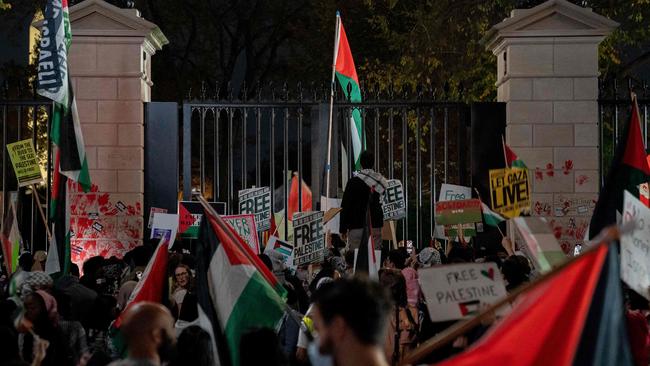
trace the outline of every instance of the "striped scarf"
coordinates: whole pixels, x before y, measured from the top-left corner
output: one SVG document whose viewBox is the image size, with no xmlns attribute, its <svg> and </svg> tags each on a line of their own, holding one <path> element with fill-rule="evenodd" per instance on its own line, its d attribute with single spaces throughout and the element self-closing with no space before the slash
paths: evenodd
<svg viewBox="0 0 650 366">
<path fill-rule="evenodd" d="M 359 171 L 355 172 L 355 176 L 359 178 L 365 182 L 370 188 L 375 190 L 381 197 L 383 194 L 388 184 L 385 178 L 380 174 L 371 169 L 364 169 Z"/>
</svg>

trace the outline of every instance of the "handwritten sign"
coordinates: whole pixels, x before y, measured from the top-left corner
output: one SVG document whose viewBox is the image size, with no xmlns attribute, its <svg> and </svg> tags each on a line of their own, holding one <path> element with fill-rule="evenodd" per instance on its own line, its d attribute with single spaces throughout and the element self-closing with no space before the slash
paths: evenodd
<svg viewBox="0 0 650 366">
<path fill-rule="evenodd" d="M 260 254 L 260 249 L 258 236 L 255 223 L 254 215 L 247 214 L 245 215 L 239 215 L 221 216 L 239 235 L 249 246 L 255 254 Z"/>
<path fill-rule="evenodd" d="M 634 229 L 622 235 L 621 240 L 621 278 L 629 287 L 650 301 L 650 209 L 628 192 L 624 191 L 624 208 L 622 220 L 624 225 L 629 222 L 634 221 L 635 225 Z"/>
<path fill-rule="evenodd" d="M 259 188 L 253 188 L 239 191 L 239 214 L 253 214 L 255 217 L 256 226 L 258 231 L 265 231 L 271 229 L 271 216 L 272 212 L 271 207 L 271 192 L 269 187 L 263 187 Z"/>
<path fill-rule="evenodd" d="M 382 207 L 384 215 L 384 220 L 398 220 L 404 218 L 406 214 L 404 192 L 402 184 L 399 180 L 392 179 L 387 181 L 387 186 L 383 196 L 383 200 Z"/>
<path fill-rule="evenodd" d="M 32 140 L 31 139 L 27 139 L 6 145 L 17 178 L 19 187 L 27 186 L 38 183 L 43 181 L 39 164 Z"/>
<path fill-rule="evenodd" d="M 183 239 L 198 239 L 199 229 L 204 210 L 202 206 L 199 202 L 191 201 L 179 201 L 178 206 L 178 220 L 179 218 L 178 232 Z M 226 204 L 222 202 L 211 202 L 210 205 L 218 214 L 223 215 L 226 213 Z"/>
<path fill-rule="evenodd" d="M 431 319 L 434 322 L 460 319 L 470 317 L 478 313 L 482 303 L 491 304 L 499 300 L 507 295 L 504 283 L 499 269 L 495 263 L 470 263 L 431 267 L 418 270 L 419 282 L 426 300 Z"/>
<path fill-rule="evenodd" d="M 519 217 L 521 213 L 529 211 L 531 207 L 531 191 L 528 176 L 528 170 L 520 168 L 508 168 L 502 169 L 489 170 L 490 179 L 491 201 L 492 209 L 508 218 Z"/>
<path fill-rule="evenodd" d="M 471 199 L 471 188 L 469 187 L 451 184 L 443 183 L 441 186 L 440 192 L 439 201 L 443 201 L 462 200 Z"/>
<path fill-rule="evenodd" d="M 294 261 L 297 266 L 322 261 L 325 254 L 325 238 L 323 228 L 323 218 L 324 214 L 321 210 L 316 212 L 304 212 L 294 213 L 293 220 L 293 228 L 295 249 L 294 250 Z"/>
<path fill-rule="evenodd" d="M 482 221 L 481 207 L 480 200 L 476 199 L 471 199 L 467 200 L 443 201 L 436 203 L 435 218 L 437 224 L 446 225 L 450 225 L 479 222 Z"/>
</svg>

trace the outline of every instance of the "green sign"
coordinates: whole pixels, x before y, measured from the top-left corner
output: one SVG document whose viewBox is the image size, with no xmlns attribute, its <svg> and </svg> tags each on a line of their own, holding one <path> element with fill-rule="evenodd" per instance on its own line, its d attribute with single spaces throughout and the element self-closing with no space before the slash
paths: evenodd
<svg viewBox="0 0 650 366">
<path fill-rule="evenodd" d="M 34 147 L 31 139 L 27 139 L 13 143 L 7 145 L 7 149 L 20 187 L 26 186 L 42 182 L 43 181 L 40 168 Z"/>
</svg>

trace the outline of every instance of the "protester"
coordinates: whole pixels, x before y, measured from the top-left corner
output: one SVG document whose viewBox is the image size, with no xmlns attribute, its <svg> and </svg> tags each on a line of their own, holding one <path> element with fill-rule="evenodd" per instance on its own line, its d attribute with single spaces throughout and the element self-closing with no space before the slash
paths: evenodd
<svg viewBox="0 0 650 366">
<path fill-rule="evenodd" d="M 170 300 L 172 305 L 173 314 L 176 319 L 180 314 L 184 299 L 188 293 L 193 291 L 193 279 L 192 272 L 189 266 L 180 263 L 174 270 L 173 284 L 173 288 Z"/>
<path fill-rule="evenodd" d="M 381 202 L 384 191 L 387 186 L 386 180 L 383 176 L 372 169 L 374 166 L 374 156 L 371 152 L 366 150 L 361 153 L 360 158 L 361 170 L 355 173 L 354 177 L 348 180 L 343 196 L 341 204 L 340 223 L 340 230 L 341 236 L 344 240 L 347 238 L 349 250 L 358 249 L 362 240 L 363 230 L 367 223 L 369 214 L 372 225 L 371 231 L 372 237 L 374 243 L 382 243 L 381 230 L 383 226 L 383 212 Z"/>
<path fill-rule="evenodd" d="M 59 317 L 55 298 L 43 290 L 38 290 L 25 296 L 24 304 L 25 312 L 24 318 L 31 323 L 33 328 L 27 333 L 22 335 L 22 346 L 21 353 L 24 360 L 30 362 L 34 361 L 34 345 L 38 343 L 41 339 L 49 342 L 46 354 L 41 364 L 44 365 L 59 365 L 61 366 L 74 364 L 72 353 L 68 346 L 66 338 L 59 325 L 58 320 Z"/>
<path fill-rule="evenodd" d="M 281 348 L 280 341 L 275 331 L 267 328 L 262 328 L 249 331 L 242 336 L 240 344 L 240 366 L 256 366 L 260 365 L 271 366 L 286 366 L 288 363 L 285 355 Z"/>
<path fill-rule="evenodd" d="M 116 361 L 110 364 L 112 366 L 159 366 L 165 361 L 169 361 L 173 356 L 176 340 L 174 330 L 174 320 L 169 310 L 160 304 L 149 302 L 141 302 L 129 307 L 124 315 L 121 329 L 127 344 L 128 352 L 128 356 L 125 360 Z"/>
<path fill-rule="evenodd" d="M 407 291 L 405 279 L 400 270 L 392 269 L 381 269 L 379 276 L 380 284 L 390 292 L 394 307 L 392 314 L 389 318 L 388 329 L 386 333 L 386 338 L 384 350 L 387 359 L 392 361 L 390 363 L 396 366 L 406 353 L 414 349 L 417 344 L 418 331 L 419 327 L 418 320 L 418 311 L 416 307 L 409 304 L 407 300 Z"/>
<path fill-rule="evenodd" d="M 55 282 L 55 288 L 59 291 L 66 295 L 70 302 L 70 320 L 80 321 L 84 321 L 92 310 L 92 305 L 97 297 L 97 293 L 91 289 L 79 283 L 79 267 L 73 263 L 70 266 L 70 273 L 62 276 Z"/>
<path fill-rule="evenodd" d="M 378 284 L 358 278 L 353 279 L 343 279 L 322 287 L 314 294 L 314 307 L 313 311 L 314 329 L 317 335 L 313 345 L 317 354 L 331 355 L 335 364 L 339 366 L 356 365 L 378 366 L 388 365 L 382 348 L 391 307 L 391 301 L 386 291 Z"/>
<path fill-rule="evenodd" d="M 177 344 L 177 353 L 174 360 L 169 364 L 172 366 L 191 365 L 198 366 L 212 366 L 214 365 L 212 340 L 209 334 L 199 326 L 193 325 L 183 329 L 183 330 L 178 337 Z"/>
</svg>

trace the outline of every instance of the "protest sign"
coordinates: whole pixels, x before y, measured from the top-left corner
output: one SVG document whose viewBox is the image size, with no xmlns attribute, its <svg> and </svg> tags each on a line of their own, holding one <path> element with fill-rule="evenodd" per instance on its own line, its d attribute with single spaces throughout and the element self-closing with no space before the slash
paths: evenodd
<svg viewBox="0 0 650 366">
<path fill-rule="evenodd" d="M 650 301 L 650 225 L 650 209 L 632 195 L 628 191 L 624 191 L 624 208 L 622 220 L 624 225 L 629 222 L 634 221 L 635 223 L 634 229 L 622 234 L 621 241 L 621 279 L 633 290 Z"/>
<path fill-rule="evenodd" d="M 477 231 L 475 223 L 467 223 L 465 224 L 460 224 L 461 228 L 462 226 L 463 236 L 466 238 L 476 236 Z M 448 225 L 444 227 L 444 231 L 445 237 L 450 239 L 457 238 L 454 240 L 458 241 L 458 225 Z"/>
<path fill-rule="evenodd" d="M 545 273 L 549 271 L 567 260 L 567 256 L 560 246 L 546 219 L 539 217 L 519 217 L 512 219 L 518 232 L 515 237 L 515 241 L 530 260 L 535 268 L 541 273 Z M 520 236 L 521 240 L 518 240 Z"/>
<path fill-rule="evenodd" d="M 22 187 L 42 182 L 43 180 L 37 157 L 32 140 L 31 139 L 27 139 L 6 145 L 18 182 L 19 187 Z"/>
<path fill-rule="evenodd" d="M 382 208 L 384 216 L 384 220 L 398 220 L 404 218 L 406 215 L 406 207 L 403 187 L 401 182 L 395 179 L 387 180 L 387 186 L 383 196 Z"/>
<path fill-rule="evenodd" d="M 293 252 L 294 248 L 293 244 L 281 240 L 275 236 L 271 236 L 268 241 L 265 248 L 264 253 L 272 259 L 274 275 L 279 278 L 284 278 L 284 269 L 287 268 L 295 272 L 295 268 L 293 256 Z M 275 258 L 278 262 L 282 264 L 281 266 L 276 266 Z"/>
<path fill-rule="evenodd" d="M 324 230 L 331 233 L 335 234 L 339 234 L 340 222 L 340 211 L 341 199 L 335 198 L 330 198 L 322 196 L 320 201 L 321 205 L 321 209 L 325 212 L 324 223 Z M 333 214 L 334 216 L 328 217 Z M 330 213 L 328 216 L 328 212 Z"/>
<path fill-rule="evenodd" d="M 473 223 L 482 221 L 481 207 L 480 200 L 476 199 L 470 199 L 467 200 L 443 201 L 436 203 L 435 218 L 437 224 L 446 225 L 453 225 L 458 224 Z"/>
<path fill-rule="evenodd" d="M 427 305 L 432 321 L 436 322 L 441 321 L 455 320 L 470 317 L 478 313 L 482 303 L 489 304 L 494 303 L 507 295 L 504 283 L 499 269 L 495 263 L 489 262 L 487 263 L 469 263 L 431 267 L 418 270 L 419 282 L 423 293 L 427 301 Z"/>
<path fill-rule="evenodd" d="M 294 254 L 294 261 L 297 266 L 322 261 L 325 254 L 325 239 L 322 221 L 324 214 L 321 210 L 314 212 L 302 212 L 294 213 L 293 220 L 293 236 L 295 245 Z"/>
<path fill-rule="evenodd" d="M 265 231 L 271 229 L 271 216 L 272 212 L 271 207 L 271 192 L 269 187 L 263 187 L 259 188 L 253 188 L 239 191 L 239 214 L 253 214 L 255 217 L 256 226 L 258 231 Z"/>
<path fill-rule="evenodd" d="M 638 186 L 639 190 L 639 197 L 640 201 L 648 207 L 650 207 L 650 185 L 647 183 L 643 183 Z"/>
<path fill-rule="evenodd" d="M 472 198 L 471 188 L 469 187 L 451 184 L 443 183 L 440 189 L 439 201 L 465 200 Z"/>
<path fill-rule="evenodd" d="M 246 214 L 244 215 L 236 215 L 222 216 L 223 220 L 230 225 L 249 246 L 255 254 L 260 254 L 260 248 L 258 235 L 255 223 L 254 215 L 250 214 Z"/>
<path fill-rule="evenodd" d="M 495 211 L 503 215 L 508 218 L 518 217 L 523 212 L 529 211 L 531 206 L 531 191 L 528 176 L 528 170 L 520 168 L 506 168 L 504 169 L 498 169 L 490 170 L 489 174 L 490 178 L 491 208 Z"/>
<path fill-rule="evenodd" d="M 178 216 L 177 214 L 158 213 L 154 213 L 152 221 L 152 228 L 150 238 L 161 239 L 159 238 L 164 238 L 171 243 L 172 239 L 175 239 L 179 223 Z"/>
<path fill-rule="evenodd" d="M 154 215 L 157 213 L 166 213 L 169 211 L 168 210 L 163 208 L 151 207 L 149 216 L 148 225 L 147 227 L 150 229 L 152 228 L 153 220 Z"/>
<path fill-rule="evenodd" d="M 183 239 L 197 239 L 198 237 L 200 223 L 204 212 L 204 210 L 200 202 L 194 201 L 179 201 L 178 206 L 178 220 L 179 218 L 178 232 Z M 211 207 L 215 209 L 218 214 L 223 215 L 226 213 L 226 203 L 220 202 L 210 202 Z"/>
</svg>

